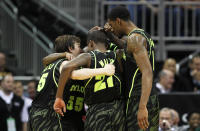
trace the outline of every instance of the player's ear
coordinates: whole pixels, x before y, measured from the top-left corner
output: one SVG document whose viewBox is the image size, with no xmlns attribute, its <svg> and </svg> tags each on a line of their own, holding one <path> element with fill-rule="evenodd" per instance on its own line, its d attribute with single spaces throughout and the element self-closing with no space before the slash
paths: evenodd
<svg viewBox="0 0 200 131">
<path fill-rule="evenodd" d="M 71 51 L 75 48 L 69 47 L 68 49 L 71 54 L 73 52 Z"/>
<path fill-rule="evenodd" d="M 121 19 L 120 18 L 116 18 L 116 23 L 120 25 L 121 25 Z"/>
<path fill-rule="evenodd" d="M 92 41 L 90 40 L 88 44 L 89 49 L 90 48 L 93 48 L 94 46 L 94 41 Z"/>
</svg>

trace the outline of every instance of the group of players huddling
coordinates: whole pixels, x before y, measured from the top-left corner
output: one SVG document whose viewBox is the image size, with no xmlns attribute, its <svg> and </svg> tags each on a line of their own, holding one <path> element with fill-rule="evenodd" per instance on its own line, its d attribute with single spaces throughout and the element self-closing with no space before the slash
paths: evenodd
<svg viewBox="0 0 200 131">
<path fill-rule="evenodd" d="M 131 21 L 129 12 L 125 7 L 117 6 L 110 11 L 108 15 L 108 20 L 103 28 L 96 26 L 89 31 L 87 37 L 87 47 L 84 48 L 84 54 L 80 47 L 80 40 L 78 37 L 71 35 L 64 35 L 56 37 L 54 48 L 56 53 L 50 55 L 44 58 L 43 62 L 46 67 L 42 72 L 40 80 L 37 89 L 37 93 L 36 97 L 33 101 L 30 113 L 29 128 L 33 131 L 91 131 L 137 131 L 141 130 L 158 131 L 158 119 L 159 107 L 157 95 L 154 88 L 153 75 L 155 69 L 154 64 L 154 44 L 150 36 L 141 29 L 140 29 Z M 84 123 L 81 116 L 85 115 L 84 104 L 88 105 L 85 122 Z"/>
</svg>

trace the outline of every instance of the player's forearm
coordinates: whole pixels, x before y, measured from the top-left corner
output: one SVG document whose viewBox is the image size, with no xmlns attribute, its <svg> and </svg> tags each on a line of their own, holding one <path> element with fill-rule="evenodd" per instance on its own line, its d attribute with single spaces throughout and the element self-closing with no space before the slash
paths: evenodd
<svg viewBox="0 0 200 131">
<path fill-rule="evenodd" d="M 72 72 L 74 68 L 73 67 L 69 65 L 70 66 L 67 66 L 63 67 L 63 68 L 60 75 L 58 84 L 58 88 L 56 96 L 56 98 L 61 98 L 62 100 L 63 96 L 63 93 L 65 86 L 71 75 L 71 71 Z"/>
<path fill-rule="evenodd" d="M 124 48 L 124 44 L 127 42 L 124 40 L 120 39 L 112 33 L 111 32 L 107 32 L 107 35 L 110 40 L 115 44 L 117 45 L 119 49 L 123 49 Z"/>
<path fill-rule="evenodd" d="M 139 106 L 139 108 L 143 108 L 146 107 L 150 94 L 151 93 L 152 85 L 153 76 L 152 71 L 149 71 L 142 73 L 142 90 Z"/>
<path fill-rule="evenodd" d="M 75 80 L 83 80 L 88 79 L 94 76 L 99 75 L 106 75 L 105 69 L 103 68 L 94 69 L 84 68 L 85 69 L 76 70 L 72 72 L 72 74 L 71 78 Z"/>
<path fill-rule="evenodd" d="M 49 55 L 45 57 L 44 57 L 42 61 L 43 61 L 43 65 L 46 66 L 51 63 L 55 61 L 60 58 L 65 58 L 66 57 L 66 53 L 64 52 L 62 53 L 54 53 Z"/>
</svg>

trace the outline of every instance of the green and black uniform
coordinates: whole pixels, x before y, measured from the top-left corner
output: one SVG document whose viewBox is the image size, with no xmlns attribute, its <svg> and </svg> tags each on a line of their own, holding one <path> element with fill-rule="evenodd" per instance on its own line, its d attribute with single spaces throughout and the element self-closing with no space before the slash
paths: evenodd
<svg viewBox="0 0 200 131">
<path fill-rule="evenodd" d="M 30 118 L 29 122 L 30 130 L 33 131 L 37 130 L 38 131 L 83 131 L 83 127 L 82 116 L 84 112 L 83 98 L 84 96 L 84 88 L 82 87 L 84 83 L 81 81 L 74 81 L 70 80 L 64 89 L 63 98 L 66 104 L 66 108 L 67 110 L 63 117 L 61 117 L 53 110 L 53 106 L 55 99 L 58 86 L 58 81 L 60 76 L 59 69 L 61 64 L 64 60 L 65 59 L 60 59 L 47 66 L 43 71 L 38 85 L 35 99 L 33 101 L 32 106 L 30 112 Z"/>
<path fill-rule="evenodd" d="M 85 102 L 89 107 L 87 112 L 86 113 L 85 131 L 123 131 L 124 129 L 124 123 L 125 117 L 124 119 L 125 114 L 124 109 L 124 103 L 122 99 L 122 95 L 121 78 L 119 67 L 119 64 L 116 57 L 116 53 L 114 52 L 107 52 L 103 53 L 98 51 L 92 51 L 90 52 L 91 56 L 91 63 L 90 68 L 101 68 L 105 66 L 105 64 L 114 64 L 115 66 L 115 73 L 113 76 L 109 76 L 101 75 L 93 77 L 86 82 L 85 91 Z"/>
<path fill-rule="evenodd" d="M 125 56 L 122 62 L 123 64 L 125 84 L 126 85 L 125 96 L 127 97 L 126 114 L 126 129 L 129 131 L 138 131 L 139 127 L 137 121 L 137 113 L 139 105 L 140 97 L 141 97 L 142 85 L 142 74 L 140 71 L 134 58 L 132 55 L 127 53 L 127 52 L 125 48 Z M 147 105 L 149 116 L 149 121 L 150 125 L 149 127 L 150 131 L 156 131 L 158 130 L 159 118 L 158 116 L 159 112 L 159 106 L 158 99 L 154 84 L 153 83 L 151 94 Z M 139 29 L 135 30 L 134 30 L 127 36 L 129 36 L 134 33 L 136 33 L 141 35 L 145 37 L 147 41 L 147 48 L 149 59 L 151 63 L 153 72 L 154 72 L 155 68 L 154 61 L 154 45 L 153 41 L 148 34 L 146 34 L 143 30 Z"/>
</svg>

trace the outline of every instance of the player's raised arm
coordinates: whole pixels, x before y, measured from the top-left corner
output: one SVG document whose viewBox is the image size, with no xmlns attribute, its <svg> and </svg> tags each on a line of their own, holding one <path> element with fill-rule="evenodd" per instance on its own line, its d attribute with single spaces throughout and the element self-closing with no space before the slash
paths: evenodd
<svg viewBox="0 0 200 131">
<path fill-rule="evenodd" d="M 67 81 L 70 79 L 72 71 L 77 68 L 81 66 L 84 66 L 89 67 L 91 58 L 90 54 L 86 53 L 84 53 L 82 54 L 65 64 L 62 69 L 59 79 L 58 86 L 57 94 L 56 95 L 56 99 L 54 105 L 54 110 L 61 115 L 63 115 L 63 110 L 64 112 L 66 111 L 66 107 L 63 100 L 62 101 L 64 88 L 65 86 Z"/>
<path fill-rule="evenodd" d="M 137 119 L 138 117 L 138 123 L 141 129 L 145 129 L 149 126 L 148 119 L 148 114 L 147 107 L 146 107 L 150 94 L 152 86 L 153 77 L 152 68 L 148 57 L 148 53 L 146 49 L 146 39 L 142 36 L 139 34 L 133 34 L 128 38 L 127 49 L 128 51 L 132 52 L 140 71 L 141 71 L 142 75 L 142 91 L 140 100 L 139 105 L 138 114 Z"/>
<path fill-rule="evenodd" d="M 115 44 L 116 44 L 119 49 L 123 49 L 125 44 L 126 44 L 126 40 L 123 38 L 124 39 L 119 39 L 118 37 L 113 34 L 113 31 L 112 27 L 108 24 L 110 23 L 106 23 L 104 26 L 104 31 L 105 31 L 108 38 Z"/>
</svg>

